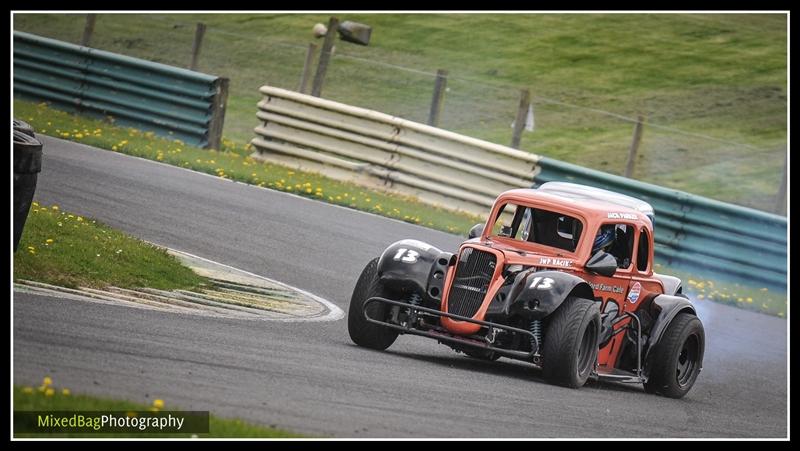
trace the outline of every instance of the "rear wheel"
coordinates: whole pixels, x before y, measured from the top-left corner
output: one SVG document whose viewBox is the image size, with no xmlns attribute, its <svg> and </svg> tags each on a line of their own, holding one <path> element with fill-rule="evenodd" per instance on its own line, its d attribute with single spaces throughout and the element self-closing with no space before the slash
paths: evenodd
<svg viewBox="0 0 800 451">
<path fill-rule="evenodd" d="M 594 369 L 597 359 L 599 334 L 601 325 L 599 307 L 595 301 L 574 297 L 568 297 L 550 317 L 548 323 L 544 339 L 543 360 L 542 368 L 544 377 L 548 382 L 574 388 L 583 386 Z"/>
<path fill-rule="evenodd" d="M 679 313 L 671 322 L 660 341 L 653 350 L 653 362 L 648 381 L 644 385 L 645 390 L 650 393 L 654 393 L 673 398 L 681 398 L 691 389 L 701 369 L 705 338 L 702 323 L 695 315 L 688 313 Z"/>
<path fill-rule="evenodd" d="M 362 272 L 357 282 L 352 295 L 348 312 L 348 331 L 353 342 L 360 346 L 378 350 L 386 350 L 396 339 L 399 333 L 392 329 L 368 322 L 364 315 L 364 303 L 370 298 L 376 296 L 385 297 L 377 273 L 377 264 L 379 259 L 375 258 L 368 263 Z M 389 313 L 389 305 L 375 302 L 369 305 L 366 312 L 370 318 L 384 321 Z"/>
</svg>

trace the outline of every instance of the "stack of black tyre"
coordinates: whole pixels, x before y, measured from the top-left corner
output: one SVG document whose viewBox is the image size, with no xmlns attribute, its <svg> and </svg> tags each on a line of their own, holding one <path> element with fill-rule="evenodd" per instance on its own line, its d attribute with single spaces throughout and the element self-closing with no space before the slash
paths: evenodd
<svg viewBox="0 0 800 451">
<path fill-rule="evenodd" d="M 38 174 L 41 170 L 42 150 L 42 143 L 36 138 L 33 128 L 28 124 L 22 121 L 14 119 L 13 124 L 14 187 L 13 199 L 14 207 L 14 251 L 16 252 L 32 202 L 37 182 Z"/>
</svg>

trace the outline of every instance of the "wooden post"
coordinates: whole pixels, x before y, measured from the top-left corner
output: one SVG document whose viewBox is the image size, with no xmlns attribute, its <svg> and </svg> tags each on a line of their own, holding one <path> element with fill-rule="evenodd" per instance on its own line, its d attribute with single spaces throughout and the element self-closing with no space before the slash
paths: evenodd
<svg viewBox="0 0 800 451">
<path fill-rule="evenodd" d="M 311 96 L 320 97 L 323 83 L 331 56 L 331 50 L 334 44 L 334 40 L 337 32 L 339 21 L 337 17 L 331 17 L 329 21 L 318 64 L 312 87 L 312 91 Z"/>
<path fill-rule="evenodd" d="M 313 59 L 317 48 L 317 45 L 313 43 L 309 43 L 309 45 L 306 56 L 303 68 L 299 85 L 297 91 L 303 94 L 305 94 L 307 90 L 307 86 L 311 71 L 313 63 Z"/>
<path fill-rule="evenodd" d="M 435 127 L 438 126 L 444 95 L 446 88 L 448 72 L 447 70 L 439 69 L 436 75 L 435 83 L 429 116 L 427 124 Z"/>
<path fill-rule="evenodd" d="M 90 42 L 94 29 L 96 18 L 96 14 L 87 14 L 85 24 L 84 31 L 80 43 L 81 46 L 88 46 Z"/>
<path fill-rule="evenodd" d="M 192 46 L 192 51 L 191 62 L 189 68 L 191 70 L 196 70 L 203 38 L 207 26 L 203 23 L 197 23 L 196 30 Z"/>
<path fill-rule="evenodd" d="M 634 132 L 632 142 L 630 147 L 624 176 L 628 178 L 632 178 L 635 168 L 637 152 L 640 145 L 645 119 L 643 115 L 638 115 L 637 121 L 634 128 Z"/>
<path fill-rule="evenodd" d="M 227 100 L 229 89 L 229 78 L 219 78 L 214 82 L 215 94 L 212 101 L 211 116 L 211 120 L 209 124 L 208 135 L 208 143 L 205 148 L 221 150 L 221 142 L 225 116 Z"/>
<path fill-rule="evenodd" d="M 519 149 L 521 140 L 521 136 L 524 129 L 530 104 L 530 93 L 529 89 L 522 89 L 520 92 L 520 100 L 516 117 L 514 124 L 511 146 L 512 148 Z"/>
<path fill-rule="evenodd" d="M 777 198 L 775 212 L 780 215 L 786 215 L 786 205 L 788 169 L 788 154 L 785 159 L 784 170 L 782 175 L 782 179 L 776 198 Z"/>
</svg>

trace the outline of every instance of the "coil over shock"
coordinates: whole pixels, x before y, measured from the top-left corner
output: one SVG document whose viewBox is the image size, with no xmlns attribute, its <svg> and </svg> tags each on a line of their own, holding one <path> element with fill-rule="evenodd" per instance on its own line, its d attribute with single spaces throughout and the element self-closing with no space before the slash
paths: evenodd
<svg viewBox="0 0 800 451">
<path fill-rule="evenodd" d="M 535 336 L 531 340 L 531 345 L 532 349 L 536 349 L 537 353 L 541 353 L 542 343 L 542 323 L 540 319 L 530 321 L 529 330 Z"/>
</svg>

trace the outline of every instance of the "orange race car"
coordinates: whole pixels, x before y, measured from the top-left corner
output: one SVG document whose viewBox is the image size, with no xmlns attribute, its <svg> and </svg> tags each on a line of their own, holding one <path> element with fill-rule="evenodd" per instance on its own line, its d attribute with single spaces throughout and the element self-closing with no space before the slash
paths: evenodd
<svg viewBox="0 0 800 451">
<path fill-rule="evenodd" d="M 653 273 L 653 209 L 649 204 L 628 196 L 596 188 L 561 182 L 549 182 L 536 189 L 516 189 L 502 193 L 495 201 L 485 224 L 475 225 L 456 255 L 415 240 L 397 241 L 365 266 L 354 288 L 348 314 L 348 328 L 351 339 L 360 346 L 382 350 L 388 348 L 401 333 L 430 337 L 472 357 L 492 360 L 503 357 L 526 361 L 539 366 L 546 381 L 571 387 L 581 387 L 589 377 L 624 382 L 644 383 L 645 391 L 679 399 L 691 389 L 702 367 L 705 341 L 704 328 L 688 298 L 683 294 L 679 278 Z"/>
</svg>

